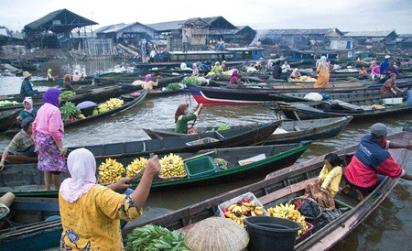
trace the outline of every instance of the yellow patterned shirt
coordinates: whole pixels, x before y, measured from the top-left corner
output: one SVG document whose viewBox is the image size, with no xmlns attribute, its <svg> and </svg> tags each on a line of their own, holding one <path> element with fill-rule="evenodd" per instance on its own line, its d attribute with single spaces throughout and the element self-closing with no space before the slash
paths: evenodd
<svg viewBox="0 0 412 251">
<path fill-rule="evenodd" d="M 66 202 L 59 194 L 59 203 L 61 219 L 63 230 L 61 240 L 61 250 L 101 250 L 108 251 L 123 250 L 123 245 L 120 227 L 120 219 L 125 220 L 132 220 L 141 215 L 143 211 L 135 207 L 134 203 L 128 196 L 117 193 L 108 188 L 99 185 L 95 185 L 79 199 L 73 203 Z"/>
</svg>

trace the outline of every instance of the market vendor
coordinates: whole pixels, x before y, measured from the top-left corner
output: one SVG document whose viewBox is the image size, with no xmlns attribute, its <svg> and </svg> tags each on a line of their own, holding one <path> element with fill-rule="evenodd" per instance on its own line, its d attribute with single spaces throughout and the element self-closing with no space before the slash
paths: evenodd
<svg viewBox="0 0 412 251">
<path fill-rule="evenodd" d="M 70 74 L 65 74 L 63 80 L 63 88 L 71 90 L 75 90 L 73 86 L 71 84 L 72 79 Z"/>
<path fill-rule="evenodd" d="M 186 104 L 180 104 L 175 113 L 176 132 L 179 133 L 192 133 L 190 132 L 194 130 L 188 130 L 188 122 L 191 121 L 196 120 L 199 114 L 203 107 L 203 104 L 200 104 L 195 111 L 196 112 L 191 113 L 189 112 L 188 105 Z"/>
<path fill-rule="evenodd" d="M 391 73 L 390 77 L 389 79 L 385 81 L 384 85 L 381 87 L 380 92 L 382 96 L 398 96 L 402 94 L 404 92 L 396 86 L 396 80 L 397 78 L 395 73 Z"/>
<path fill-rule="evenodd" d="M 234 69 L 231 76 L 229 83 L 232 85 L 234 84 L 236 85 L 241 83 L 241 81 L 239 75 L 239 71 L 236 69 Z"/>
<path fill-rule="evenodd" d="M 223 72 L 223 68 L 217 60 L 211 70 L 211 72 L 215 73 L 217 75 L 221 74 Z"/>
<path fill-rule="evenodd" d="M 31 97 L 26 97 L 23 101 L 24 110 L 20 111 L 18 116 L 17 119 L 20 122 L 25 119 L 25 118 L 30 117 L 34 120 L 36 116 L 37 112 L 37 109 L 33 107 L 33 101 Z"/>
<path fill-rule="evenodd" d="M 61 217 L 62 230 L 60 250 L 124 250 L 120 228 L 120 220 L 133 220 L 143 214 L 143 207 L 149 195 L 153 179 L 160 169 L 160 165 L 158 157 L 154 156 L 149 159 L 144 169 L 143 175 L 136 189 L 130 195 L 126 195 L 115 192 L 116 190 L 125 189 L 129 186 L 130 179 L 124 177 L 118 182 L 107 187 L 96 184 L 97 180 L 95 175 L 96 171 L 96 163 L 94 155 L 88 150 L 84 148 L 74 150 L 70 153 L 67 159 L 67 163 L 70 177 L 63 182 L 59 191 L 59 209 Z"/>
<path fill-rule="evenodd" d="M 35 156 L 34 149 L 34 143 L 32 137 L 32 122 L 35 120 L 31 117 L 27 117 L 22 120 L 21 125 L 21 129 L 13 138 L 2 154 L 0 162 L 0 171 L 3 170 L 5 162 L 7 158 L 10 154 L 16 155 L 20 155 L 33 157 Z"/>
<path fill-rule="evenodd" d="M 318 73 L 317 79 L 314 85 L 314 88 L 327 88 L 329 85 L 330 72 L 329 71 L 329 65 L 325 56 L 322 56 L 319 61 L 318 64 L 316 72 Z"/>
<path fill-rule="evenodd" d="M 290 73 L 290 78 L 294 79 L 297 78 L 301 77 L 301 73 L 299 72 L 298 68 L 294 68 L 291 74 Z"/>
<path fill-rule="evenodd" d="M 21 85 L 20 91 L 20 95 L 21 101 L 24 100 L 25 97 L 33 97 L 35 94 L 40 93 L 37 90 L 33 89 L 33 85 L 31 81 L 31 76 L 32 76 L 28 71 L 24 71 L 23 74 L 23 81 Z"/>
<path fill-rule="evenodd" d="M 55 76 L 54 78 L 52 70 L 50 67 L 47 71 L 47 77 L 48 81 L 55 81 Z"/>
</svg>

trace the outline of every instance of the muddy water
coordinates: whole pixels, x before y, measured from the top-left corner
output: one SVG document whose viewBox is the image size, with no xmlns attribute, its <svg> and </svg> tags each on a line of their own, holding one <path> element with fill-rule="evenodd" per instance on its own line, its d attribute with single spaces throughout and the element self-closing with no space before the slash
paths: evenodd
<svg viewBox="0 0 412 251">
<path fill-rule="evenodd" d="M 182 94 L 165 98 L 158 98 L 146 100 L 142 105 L 117 116 L 110 117 L 104 121 L 66 130 L 65 145 L 69 146 L 95 144 L 127 141 L 148 138 L 141 129 L 146 128 L 166 128 L 174 125 L 174 111 L 179 104 L 187 102 L 193 108 L 197 104 L 191 97 Z M 360 226 L 343 241 L 336 246 L 334 250 L 412 250 L 408 242 L 412 228 L 412 183 L 401 181 L 391 194 L 377 210 Z M 237 187 L 252 183 L 258 180 L 246 179 L 230 183 L 198 188 L 194 188 L 189 191 L 172 191 L 151 194 L 148 205 L 152 207 L 160 207 L 176 209 L 202 200 Z M 197 126 L 215 125 L 220 123 L 237 124 L 244 124 L 269 121 L 274 118 L 273 112 L 267 107 L 206 107 L 197 122 Z M 345 131 L 335 138 L 320 141 L 313 144 L 303 156 L 300 161 L 338 149 L 356 143 L 372 123 L 378 120 L 369 121 L 352 123 Z M 0 78 L 0 95 L 19 92 L 21 79 L 13 77 Z M 406 114 L 402 116 L 387 118 L 378 121 L 388 124 L 392 133 L 400 131 L 404 123 L 412 119 L 412 114 Z M 0 134 L 0 150 L 3 150 L 9 140 Z M 408 163 L 412 163 L 412 158 Z"/>
</svg>

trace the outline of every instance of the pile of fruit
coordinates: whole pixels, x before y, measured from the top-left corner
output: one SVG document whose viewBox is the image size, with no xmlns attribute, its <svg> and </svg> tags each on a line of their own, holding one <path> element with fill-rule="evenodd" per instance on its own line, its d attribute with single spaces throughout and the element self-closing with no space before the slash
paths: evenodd
<svg viewBox="0 0 412 251">
<path fill-rule="evenodd" d="M 123 165 L 115 160 L 115 159 L 108 158 L 103 163 L 102 162 L 98 168 L 99 183 L 102 184 L 110 184 L 118 182 L 121 178 L 125 175 L 126 171 Z"/>
<path fill-rule="evenodd" d="M 126 236 L 125 241 L 125 247 L 127 251 L 141 251 L 164 250 L 185 251 L 189 251 L 184 242 L 184 236 L 181 232 L 177 231 L 170 231 L 166 228 L 154 225 L 144 225 L 146 226 L 136 228 Z"/>
<path fill-rule="evenodd" d="M 111 99 L 103 103 L 99 104 L 99 105 L 95 111 L 93 111 L 93 115 L 97 115 L 96 112 L 97 111 L 98 113 L 98 114 L 107 112 L 111 110 L 113 110 L 120 107 L 124 104 L 124 101 L 121 99 L 115 98 L 111 98 Z"/>
<path fill-rule="evenodd" d="M 161 170 L 160 171 L 159 176 L 163 178 L 178 177 L 186 176 L 186 173 L 183 159 L 178 155 L 172 153 L 170 154 L 165 156 L 159 161 L 161 166 Z"/>
<path fill-rule="evenodd" d="M 259 206 L 256 202 L 251 200 L 248 198 L 244 198 L 240 201 L 232 204 L 227 207 L 222 209 L 224 216 L 241 225 L 244 226 L 244 220 L 246 217 L 253 216 L 260 216 L 264 215 L 264 211 L 263 207 Z"/>
<path fill-rule="evenodd" d="M 65 90 L 67 91 L 63 91 L 60 95 L 61 102 L 62 101 L 66 101 L 71 100 L 69 99 L 77 94 L 75 92 L 70 90 Z"/>
<path fill-rule="evenodd" d="M 132 178 L 136 176 L 139 172 L 143 170 L 148 160 L 145 158 L 141 157 L 135 159 L 127 166 L 126 171 L 126 176 L 130 178 Z"/>
<path fill-rule="evenodd" d="M 20 104 L 16 101 L 2 100 L 4 101 L 0 101 L 0 107 L 15 106 Z"/>
<path fill-rule="evenodd" d="M 65 102 L 60 108 L 61 113 L 64 121 L 73 122 L 79 119 L 84 119 L 85 117 L 81 112 L 76 106 L 74 103 L 70 102 Z"/>
<path fill-rule="evenodd" d="M 275 206 L 277 207 L 268 208 L 267 210 L 270 216 L 275 217 L 277 217 L 291 220 L 297 223 L 301 226 L 300 230 L 298 232 L 298 236 L 300 236 L 307 232 L 309 226 L 308 225 L 305 220 L 305 218 L 296 208 L 295 210 L 295 205 L 287 203 L 288 204 L 282 204 Z"/>
</svg>

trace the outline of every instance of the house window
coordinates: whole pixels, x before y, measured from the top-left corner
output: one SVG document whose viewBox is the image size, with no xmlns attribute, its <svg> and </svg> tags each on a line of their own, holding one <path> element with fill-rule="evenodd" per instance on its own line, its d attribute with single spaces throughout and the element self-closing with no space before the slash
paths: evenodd
<svg viewBox="0 0 412 251">
<path fill-rule="evenodd" d="M 352 49 L 352 41 L 347 41 L 346 48 L 347 49 Z"/>
</svg>

